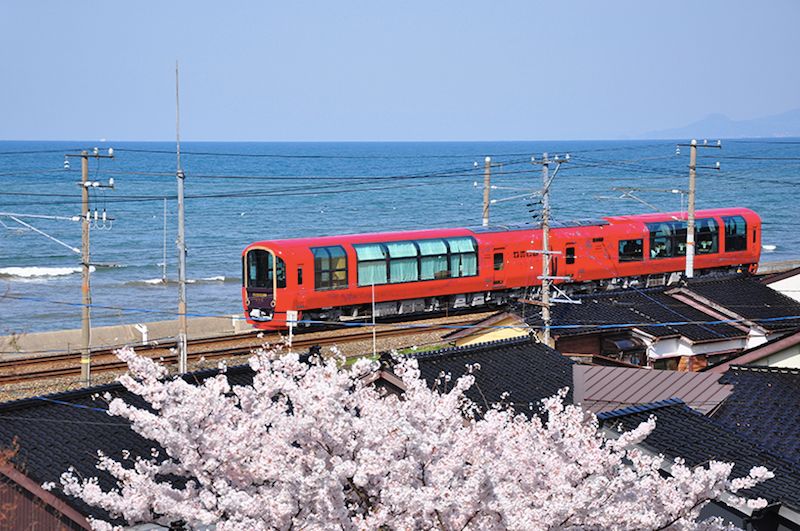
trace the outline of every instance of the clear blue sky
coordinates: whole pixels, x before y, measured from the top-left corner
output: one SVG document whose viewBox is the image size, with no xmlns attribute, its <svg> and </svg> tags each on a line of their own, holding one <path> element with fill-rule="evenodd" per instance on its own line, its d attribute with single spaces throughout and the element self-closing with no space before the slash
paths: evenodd
<svg viewBox="0 0 800 531">
<path fill-rule="evenodd" d="M 793 0 L 768 1 L 532 1 L 414 0 L 402 2 L 371 1 L 122 1 L 4 0 L 0 5 L 0 139 L 163 140 L 174 136 L 174 61 L 181 63 L 183 137 L 188 140 L 477 140 L 619 138 L 657 129 L 682 126 L 711 113 L 722 113 L 734 119 L 749 119 L 800 107 L 800 30 L 800 2 Z"/>
</svg>

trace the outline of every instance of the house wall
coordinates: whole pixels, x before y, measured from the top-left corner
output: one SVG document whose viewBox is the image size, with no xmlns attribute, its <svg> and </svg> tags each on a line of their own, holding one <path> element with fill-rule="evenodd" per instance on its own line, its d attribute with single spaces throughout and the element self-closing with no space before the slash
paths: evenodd
<svg viewBox="0 0 800 531">
<path fill-rule="evenodd" d="M 88 529 L 77 524 L 18 484 L 0 472 L 0 529 L 7 530 L 32 530 L 72 531 Z"/>
<path fill-rule="evenodd" d="M 780 280 L 769 284 L 769 287 L 795 300 L 800 301 L 800 275 L 795 275 L 795 276 Z"/>
<path fill-rule="evenodd" d="M 800 344 L 797 344 L 782 351 L 774 354 L 762 359 L 752 365 L 763 365 L 771 367 L 794 368 L 800 368 Z"/>
<path fill-rule="evenodd" d="M 511 318 L 499 321 L 493 324 L 494 327 L 510 327 L 508 328 L 492 328 L 484 330 L 456 340 L 455 343 L 459 347 L 492 341 L 527 336 L 531 330 L 521 323 L 519 319 Z"/>
<path fill-rule="evenodd" d="M 601 334 L 593 334 L 589 335 L 556 338 L 555 349 L 564 354 L 577 353 L 599 355 L 601 354 Z"/>
</svg>

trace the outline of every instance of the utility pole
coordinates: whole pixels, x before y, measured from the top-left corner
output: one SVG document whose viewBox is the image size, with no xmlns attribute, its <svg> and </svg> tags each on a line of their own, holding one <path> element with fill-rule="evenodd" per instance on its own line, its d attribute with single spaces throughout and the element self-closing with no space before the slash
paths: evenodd
<svg viewBox="0 0 800 531">
<path fill-rule="evenodd" d="M 550 329 L 551 325 L 550 298 L 550 259 L 549 236 L 549 163 L 548 153 L 543 153 L 542 172 L 543 187 L 542 190 L 542 262 L 542 316 L 544 324 L 543 339 L 544 345 L 551 346 L 551 340 Z"/>
<path fill-rule="evenodd" d="M 686 251 L 685 274 L 686 278 L 693 278 L 694 274 L 695 238 L 695 209 L 696 187 L 697 151 L 698 145 L 696 139 L 692 139 L 688 147 L 690 147 L 689 178 L 688 208 L 687 223 Z M 716 145 L 710 145 L 705 141 L 701 147 L 721 148 L 721 141 L 717 141 Z M 718 162 L 715 166 L 710 168 L 719 170 L 720 166 Z M 687 144 L 679 144 L 679 146 L 687 146 Z"/>
<path fill-rule="evenodd" d="M 92 220 L 89 210 L 89 188 L 113 188 L 114 184 L 112 179 L 108 185 L 102 185 L 98 182 L 89 182 L 89 172 L 88 163 L 89 157 L 98 158 L 113 158 L 113 149 L 109 149 L 107 155 L 103 155 L 95 148 L 92 154 L 85 150 L 78 155 L 66 155 L 68 156 L 79 156 L 81 160 L 81 212 L 82 236 L 81 261 L 82 267 L 82 331 L 81 336 L 82 342 L 81 368 L 82 382 L 88 386 L 91 382 L 91 353 L 90 349 L 91 335 L 90 310 L 91 303 L 90 282 L 90 224 Z M 94 222 L 99 221 L 96 210 Z M 107 218 L 104 211 L 102 221 L 105 222 Z"/>
<path fill-rule="evenodd" d="M 491 157 L 485 157 L 484 174 L 483 206 L 482 226 L 486 228 L 489 224 L 490 192 L 491 180 Z"/>
<path fill-rule="evenodd" d="M 184 184 L 185 176 L 181 165 L 180 142 L 180 118 L 179 95 L 179 77 L 178 62 L 176 61 L 176 157 L 177 169 L 176 173 L 178 189 L 178 234 L 177 239 L 178 261 L 179 301 L 178 303 L 179 327 L 177 343 L 179 353 L 178 362 L 178 372 L 182 374 L 187 372 L 187 342 L 188 338 L 186 312 L 186 256 L 185 231 Z"/>
<path fill-rule="evenodd" d="M 542 199 L 541 227 L 542 231 L 542 248 L 528 252 L 542 255 L 542 274 L 538 277 L 541 281 L 541 300 L 543 327 L 542 342 L 548 346 L 553 346 L 551 335 L 552 318 L 550 309 L 552 302 L 550 296 L 553 280 L 569 279 L 569 277 L 550 275 L 550 268 L 551 255 L 560 255 L 561 251 L 551 251 L 549 239 L 550 219 L 549 190 L 553 180 L 556 176 L 562 163 L 569 161 L 569 154 L 563 159 L 559 159 L 557 154 L 551 162 L 547 153 L 543 153 L 542 160 L 537 162 L 533 156 L 530 163 L 542 165 L 542 189 L 541 193 Z M 555 170 L 551 176 L 549 172 L 550 163 L 556 163 Z"/>
</svg>

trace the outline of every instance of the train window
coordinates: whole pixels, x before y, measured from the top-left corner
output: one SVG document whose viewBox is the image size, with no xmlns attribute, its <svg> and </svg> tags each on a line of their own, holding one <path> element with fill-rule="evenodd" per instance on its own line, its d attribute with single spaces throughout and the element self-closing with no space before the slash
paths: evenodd
<svg viewBox="0 0 800 531">
<path fill-rule="evenodd" d="M 314 256 L 315 290 L 321 290 L 341 289 L 347 287 L 347 257 L 343 247 L 339 246 L 331 246 L 329 247 L 320 247 L 311 249 Z"/>
<path fill-rule="evenodd" d="M 303 272 L 302 267 L 298 267 L 297 270 L 297 283 L 298 285 L 302 285 L 303 281 Z"/>
<path fill-rule="evenodd" d="M 643 239 L 633 239 L 629 240 L 619 240 L 619 262 L 642 261 L 643 259 Z"/>
<path fill-rule="evenodd" d="M 566 250 L 565 263 L 569 265 L 574 264 L 575 262 L 575 248 L 573 247 L 567 247 Z"/>
<path fill-rule="evenodd" d="M 746 250 L 747 245 L 746 241 L 747 227 L 745 219 L 740 216 L 727 216 L 722 218 L 725 231 L 725 252 L 741 251 Z"/>
<path fill-rule="evenodd" d="M 247 252 L 247 286 L 251 288 L 273 288 L 273 253 L 262 249 L 255 249 Z M 279 257 L 276 264 L 275 269 L 277 275 L 276 288 L 286 288 L 286 277 L 285 264 L 284 260 Z"/>
<path fill-rule="evenodd" d="M 710 218 L 696 220 L 695 229 L 696 254 L 712 254 L 718 252 L 718 243 L 719 239 L 717 223 L 714 219 Z"/>
<path fill-rule="evenodd" d="M 447 278 L 449 275 L 447 255 L 447 247 L 443 240 L 418 240 L 416 243 L 420 252 L 420 280 L 427 280 Z"/>
<path fill-rule="evenodd" d="M 450 238 L 446 240 L 450 253 L 450 273 L 451 277 L 458 277 L 475 276 L 478 274 L 477 261 L 477 249 L 474 239 L 470 237 L 462 237 L 460 238 Z"/>
<path fill-rule="evenodd" d="M 503 270 L 504 264 L 504 257 L 502 252 L 496 252 L 498 253 L 494 253 L 493 263 L 495 271 L 499 271 Z"/>
<path fill-rule="evenodd" d="M 419 277 L 418 264 L 418 250 L 415 242 L 391 242 L 385 244 L 389 255 L 389 278 L 391 283 L 397 283 L 417 281 Z"/>
<path fill-rule="evenodd" d="M 650 235 L 650 254 L 651 258 L 657 259 L 682 256 L 686 255 L 686 245 L 687 227 L 685 222 L 677 221 L 672 222 L 667 222 L 651 223 L 647 224 Z"/>
<path fill-rule="evenodd" d="M 356 251 L 358 263 L 358 286 L 366 286 L 383 284 L 387 283 L 388 278 L 387 269 L 387 262 L 388 252 L 383 244 L 378 243 L 374 244 L 369 244 L 353 245 Z"/>
</svg>

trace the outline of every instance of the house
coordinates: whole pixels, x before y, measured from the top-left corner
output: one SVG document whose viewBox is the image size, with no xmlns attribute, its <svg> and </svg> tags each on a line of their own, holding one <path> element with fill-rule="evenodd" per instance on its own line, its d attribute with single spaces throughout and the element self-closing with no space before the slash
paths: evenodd
<svg viewBox="0 0 800 531">
<path fill-rule="evenodd" d="M 800 369 L 800 331 L 783 336 L 780 336 L 765 343 L 744 351 L 725 361 L 708 367 L 708 371 L 723 373 L 734 365 L 749 365 Z"/>
<path fill-rule="evenodd" d="M 753 466 L 764 466 L 774 473 L 775 477 L 741 493 L 747 496 L 764 498 L 768 503 L 768 507 L 756 512 L 733 501 L 711 503 L 701 513 L 705 516 L 722 516 L 741 528 L 763 530 L 800 529 L 800 465 L 768 451 L 687 406 L 681 400 L 673 399 L 659 402 L 625 408 L 599 414 L 598 419 L 608 435 L 612 437 L 618 435 L 618 429 L 628 430 L 633 429 L 652 415 L 656 417 L 656 426 L 653 432 L 638 445 L 642 450 L 651 454 L 662 454 L 666 458 L 662 465 L 663 473 L 669 473 L 671 460 L 679 456 L 689 466 L 705 465 L 712 460 L 734 463 L 732 477 L 745 476 Z"/>
<path fill-rule="evenodd" d="M 71 466 L 83 477 L 98 477 L 100 488 L 107 490 L 116 486 L 111 476 L 94 468 L 98 450 L 118 460 L 126 449 L 132 455 L 149 455 L 156 444 L 134 433 L 126 419 L 108 416 L 103 397 L 107 393 L 139 407 L 145 407 L 144 401 L 117 383 L 44 396 L 29 398 L 0 404 L 0 448 L 19 448 L 8 466 L 0 467 L 0 503 L 15 508 L 8 513 L 9 529 L 25 529 L 35 520 L 38 529 L 89 529 L 87 516 L 113 521 L 104 510 L 90 506 L 78 499 L 64 496 L 60 491 L 47 492 L 41 485 L 47 482 L 59 483 L 59 476 Z M 475 371 L 476 384 L 467 395 L 479 405 L 500 402 L 503 392 L 510 391 L 509 398 L 520 411 L 529 412 L 530 406 L 572 384 L 571 361 L 551 349 L 528 338 L 479 346 L 417 354 L 421 376 L 433 386 L 448 386 L 447 375 L 454 379 L 466 372 L 466 365 L 478 363 L 482 369 Z M 402 381 L 384 366 L 367 380 L 392 392 L 402 392 Z M 252 385 L 253 371 L 248 365 L 227 368 L 226 375 L 231 385 Z M 189 381 L 199 381 L 217 374 L 218 370 L 204 370 L 185 375 Z"/>
<path fill-rule="evenodd" d="M 729 397 L 710 417 L 719 424 L 754 442 L 764 448 L 800 464 L 800 369 L 791 369 L 772 367 L 742 366 L 732 366 L 722 376 L 720 383 L 732 385 L 733 389 Z"/>
<path fill-rule="evenodd" d="M 772 289 L 800 302 L 800 266 L 792 269 L 782 272 L 765 275 L 760 281 Z"/>
<path fill-rule="evenodd" d="M 573 365 L 573 384 L 574 402 L 596 414 L 635 405 L 651 403 L 673 398 L 677 398 L 699 413 L 708 414 L 718 408 L 733 392 L 733 385 L 722 383 L 723 374 L 711 373 L 685 372 L 636 368 L 577 365 Z"/>
<path fill-rule="evenodd" d="M 574 304 L 554 304 L 551 309 L 551 333 L 557 350 L 576 359 L 587 358 L 600 361 L 610 359 L 637 366 L 695 371 L 725 360 L 739 353 L 800 328 L 800 302 L 781 294 L 752 278 L 744 276 L 729 276 L 718 278 L 693 280 L 683 285 L 640 289 L 636 288 L 574 296 Z M 521 336 L 539 331 L 544 327 L 540 307 L 521 300 L 505 310 L 473 326 L 442 337 L 459 345 L 476 343 L 499 334 Z"/>
</svg>

